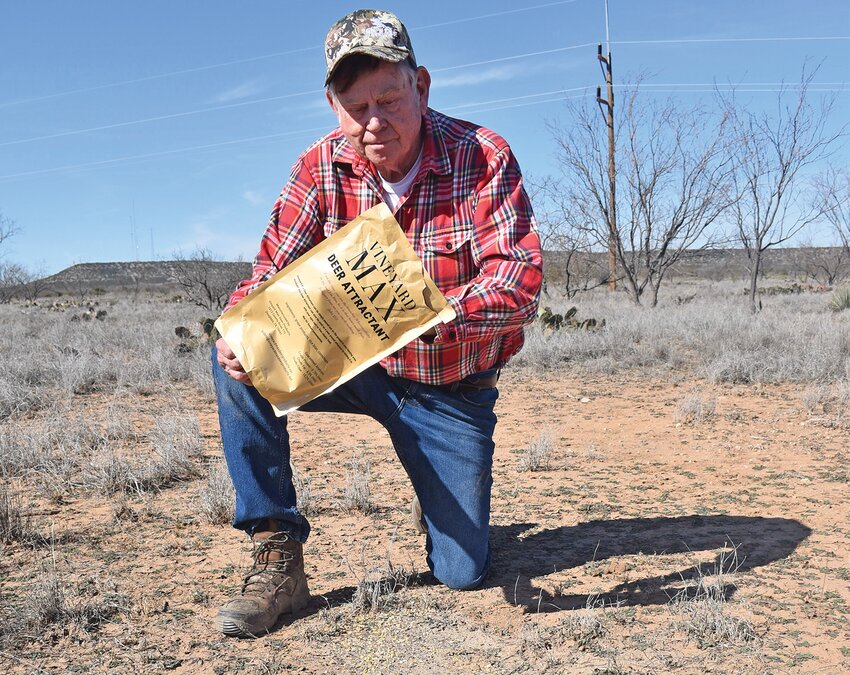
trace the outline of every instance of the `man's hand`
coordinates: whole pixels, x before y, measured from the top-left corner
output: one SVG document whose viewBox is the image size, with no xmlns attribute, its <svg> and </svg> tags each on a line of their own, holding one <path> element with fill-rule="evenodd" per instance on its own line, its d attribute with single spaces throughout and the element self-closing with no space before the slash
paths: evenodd
<svg viewBox="0 0 850 675">
<path fill-rule="evenodd" d="M 217 355 L 217 360 L 219 364 L 229 376 L 238 381 L 249 386 L 253 386 L 250 378 L 235 354 L 223 338 L 219 338 L 216 343 Z"/>
</svg>

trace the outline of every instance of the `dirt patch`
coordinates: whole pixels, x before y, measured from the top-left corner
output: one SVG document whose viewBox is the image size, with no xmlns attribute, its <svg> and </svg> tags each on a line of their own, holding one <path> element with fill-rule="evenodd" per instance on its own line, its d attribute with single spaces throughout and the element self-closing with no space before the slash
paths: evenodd
<svg viewBox="0 0 850 675">
<path fill-rule="evenodd" d="M 305 554 L 313 600 L 307 610 L 258 641 L 223 639 L 212 630 L 216 608 L 238 584 L 251 550 L 245 537 L 228 527 L 209 526 L 197 513 L 203 478 L 180 482 L 149 494 L 119 497 L 71 491 L 58 505 L 35 495 L 27 478 L 13 482 L 36 529 L 54 543 L 35 548 L 19 543 L 7 544 L 0 557 L 0 590 L 6 613 L 1 660 L 11 671 L 174 672 L 550 672 L 840 672 L 850 670 L 850 459 L 845 428 L 806 413 L 795 386 L 712 386 L 693 381 L 675 383 L 637 379 L 582 379 L 509 370 L 502 381 L 496 441 L 492 522 L 494 569 L 482 590 L 458 593 L 433 584 L 426 573 L 422 538 L 407 523 L 412 491 L 385 435 L 375 422 L 353 416 L 295 413 L 290 420 L 294 461 L 318 508 Z M 346 465 L 355 455 L 370 461 L 373 511 L 367 515 L 340 509 Z M 357 612 L 350 601 L 358 584 L 385 571 L 388 560 L 406 575 L 378 611 Z M 205 451 L 193 460 L 200 466 L 220 454 L 215 407 L 187 387 L 180 391 L 180 411 L 196 411 Z M 51 622 L 22 626 L 34 591 L 52 573 L 63 589 L 65 613 Z M 137 411 L 132 424 L 141 436 L 175 401 L 163 397 L 127 394 Z M 547 471 L 519 471 L 525 451 L 546 431 L 552 441 Z M 74 403 L 87 416 L 106 409 L 115 399 L 93 393 Z M 695 395 L 713 403 L 690 416 Z"/>
</svg>

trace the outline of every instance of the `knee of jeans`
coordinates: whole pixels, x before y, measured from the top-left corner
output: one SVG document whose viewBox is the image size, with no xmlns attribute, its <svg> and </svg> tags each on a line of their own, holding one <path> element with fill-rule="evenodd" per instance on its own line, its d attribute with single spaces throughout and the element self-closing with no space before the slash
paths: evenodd
<svg viewBox="0 0 850 675">
<path fill-rule="evenodd" d="M 469 590 L 477 588 L 483 581 L 488 571 L 490 563 L 489 546 L 487 552 L 482 556 L 483 560 L 476 560 L 464 554 L 459 556 L 434 556 L 434 552 L 429 556 L 428 561 L 435 578 L 441 583 L 454 590 Z"/>
<path fill-rule="evenodd" d="M 433 572 L 436 579 L 441 583 L 454 590 L 472 590 L 480 586 L 486 574 L 486 569 L 478 570 L 471 568 L 465 569 L 457 568 L 445 570 L 435 569 Z"/>
</svg>

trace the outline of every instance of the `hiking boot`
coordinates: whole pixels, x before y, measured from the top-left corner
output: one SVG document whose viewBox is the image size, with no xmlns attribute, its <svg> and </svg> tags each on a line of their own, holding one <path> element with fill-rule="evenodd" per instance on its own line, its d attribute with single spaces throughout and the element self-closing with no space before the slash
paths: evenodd
<svg viewBox="0 0 850 675">
<path fill-rule="evenodd" d="M 413 527 L 418 533 L 423 534 L 427 533 L 427 528 L 423 516 L 418 496 L 414 495 L 413 499 L 410 506 L 410 511 L 411 523 Z"/>
<path fill-rule="evenodd" d="M 255 546 L 253 567 L 245 578 L 240 594 L 227 602 L 218 612 L 215 625 L 219 631 L 229 636 L 254 637 L 265 633 L 274 626 L 281 615 L 298 611 L 308 605 L 309 595 L 304 569 L 302 544 L 283 532 L 257 532 L 252 538 Z"/>
</svg>

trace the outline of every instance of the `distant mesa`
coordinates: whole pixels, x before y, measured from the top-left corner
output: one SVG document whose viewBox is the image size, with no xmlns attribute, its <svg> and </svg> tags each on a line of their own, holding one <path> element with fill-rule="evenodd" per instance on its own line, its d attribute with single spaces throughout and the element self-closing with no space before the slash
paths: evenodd
<svg viewBox="0 0 850 675">
<path fill-rule="evenodd" d="M 248 278 L 251 273 L 251 264 L 247 262 L 156 261 L 134 261 L 132 262 L 84 263 L 77 264 L 46 278 L 44 282 L 47 290 L 58 293 L 68 293 L 101 289 L 105 291 L 138 290 L 167 292 L 180 290 L 174 280 L 180 269 L 186 266 L 203 266 L 211 276 L 229 279 L 236 278 Z"/>
<path fill-rule="evenodd" d="M 247 279 L 251 273 L 251 264 L 246 262 L 159 261 L 135 261 L 131 262 L 83 263 L 74 265 L 45 279 L 44 284 L 48 291 L 58 293 L 90 292 L 99 289 L 106 291 L 141 290 L 163 292 L 179 291 L 180 287 L 174 282 L 181 268 L 185 271 L 187 265 L 202 268 L 214 278 L 219 277 L 229 283 L 234 279 Z M 687 253 L 667 276 L 671 279 L 740 280 L 745 277 L 748 261 L 743 249 L 715 249 Z M 816 251 L 821 253 L 838 252 L 836 248 L 788 248 L 771 248 L 765 251 L 762 270 L 765 277 L 796 278 L 800 273 L 808 254 Z M 544 265 L 548 276 L 556 276 L 568 258 L 567 253 L 547 249 L 544 253 Z M 593 262 L 596 267 L 607 271 L 607 252 L 580 254 Z"/>
<path fill-rule="evenodd" d="M 668 273 L 667 281 L 684 279 L 705 280 L 741 280 L 746 278 L 749 263 L 745 250 L 732 248 L 716 249 L 686 252 L 679 261 Z M 840 254 L 840 247 L 775 247 L 764 251 L 762 262 L 762 277 L 767 278 L 786 279 L 805 278 L 806 266 L 810 267 L 813 261 L 812 255 L 833 255 Z M 549 275 L 565 265 L 570 256 L 566 252 L 547 249 L 544 253 L 544 267 Z M 602 269 L 607 276 L 608 252 L 583 253 L 576 254 L 582 262 L 589 262 L 597 269 Z"/>
</svg>

